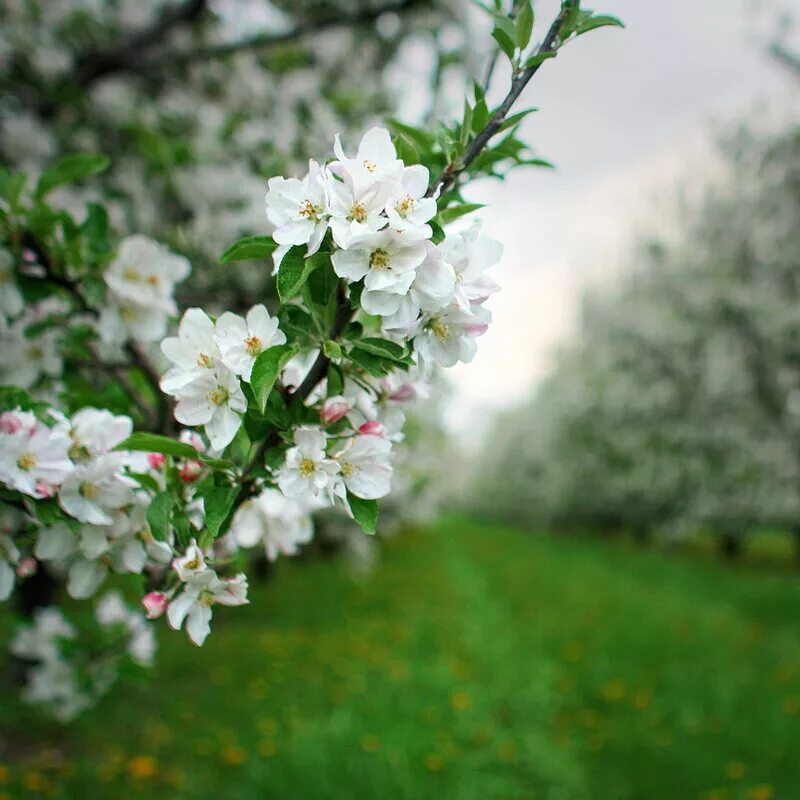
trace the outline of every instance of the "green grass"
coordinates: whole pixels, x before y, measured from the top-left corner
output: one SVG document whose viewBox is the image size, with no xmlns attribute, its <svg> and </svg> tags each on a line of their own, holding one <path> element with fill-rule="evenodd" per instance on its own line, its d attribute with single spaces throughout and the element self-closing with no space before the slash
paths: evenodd
<svg viewBox="0 0 800 800">
<path fill-rule="evenodd" d="M 545 537 L 450 517 L 429 533 L 410 534 L 387 543 L 381 564 L 368 578 L 355 580 L 339 563 L 283 561 L 274 580 L 253 589 L 251 606 L 217 612 L 209 642 L 198 652 L 180 635 L 161 629 L 159 663 L 150 681 L 118 691 L 68 729 L 58 729 L 26 713 L 26 723 L 4 737 L 7 767 L 0 771 L 0 795 L 68 798 L 354 799 L 527 800 L 531 798 L 619 800 L 763 800 L 800 798 L 800 579 L 793 574 L 648 551 L 588 539 Z M 0 720 L 20 719 L 20 709 L 6 697 Z"/>
</svg>

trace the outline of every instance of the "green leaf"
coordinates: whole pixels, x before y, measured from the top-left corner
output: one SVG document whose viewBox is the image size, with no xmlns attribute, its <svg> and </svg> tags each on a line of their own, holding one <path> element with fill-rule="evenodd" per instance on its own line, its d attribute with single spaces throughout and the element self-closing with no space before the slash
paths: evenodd
<svg viewBox="0 0 800 800">
<path fill-rule="evenodd" d="M 234 503 L 240 491 L 237 487 L 211 487 L 200 492 L 204 500 L 205 526 L 215 539 L 227 529 L 232 513 Z"/>
<path fill-rule="evenodd" d="M 524 0 L 516 18 L 515 25 L 516 42 L 520 50 L 524 50 L 530 42 L 534 20 L 534 14 L 530 0 Z"/>
<path fill-rule="evenodd" d="M 534 67 L 537 67 L 546 60 L 557 57 L 557 51 L 544 51 L 544 52 L 533 54 L 527 61 L 524 67 L 526 70 Z"/>
<path fill-rule="evenodd" d="M 492 36 L 497 42 L 502 51 L 508 56 L 508 58 L 513 60 L 515 49 L 515 45 L 513 39 L 508 36 L 505 31 L 498 27 L 495 27 L 492 33 Z"/>
<path fill-rule="evenodd" d="M 107 156 L 89 153 L 75 153 L 64 157 L 51 167 L 44 171 L 37 184 L 35 194 L 36 198 L 41 199 L 50 191 L 58 186 L 80 180 L 105 171 L 110 166 L 111 162 Z"/>
<path fill-rule="evenodd" d="M 403 133 L 399 133 L 394 136 L 393 140 L 398 157 L 408 166 L 420 163 L 420 157 L 417 149 L 409 137 Z"/>
<path fill-rule="evenodd" d="M 441 211 L 438 216 L 441 223 L 446 224 L 484 207 L 484 204 L 472 203 L 451 206 Z"/>
<path fill-rule="evenodd" d="M 347 494 L 347 499 L 355 521 L 366 533 L 375 535 L 378 515 L 378 505 L 376 500 L 368 500 L 360 498 L 353 494 L 348 489 Z"/>
<path fill-rule="evenodd" d="M 343 356 L 341 345 L 337 342 L 333 340 L 326 340 L 323 344 L 323 354 L 330 360 L 337 360 Z"/>
<path fill-rule="evenodd" d="M 386 366 L 381 358 L 373 354 L 363 350 L 356 346 L 351 349 L 349 355 L 350 359 L 358 366 L 372 376 L 379 378 L 386 376 L 389 372 L 390 368 Z"/>
<path fill-rule="evenodd" d="M 395 361 L 400 361 L 407 355 L 407 351 L 403 346 L 389 340 L 373 337 L 359 339 L 357 347 L 369 353 Z"/>
<path fill-rule="evenodd" d="M 285 255 L 280 265 L 277 277 L 277 288 L 280 300 L 284 303 L 299 293 L 311 272 L 323 262 L 318 259 L 307 259 L 305 255 L 307 249 L 305 245 L 299 245 L 291 248 Z"/>
<path fill-rule="evenodd" d="M 151 531 L 154 537 L 163 541 L 168 539 L 170 518 L 176 502 L 176 498 L 171 491 L 162 491 L 155 495 L 147 510 L 146 518 Z"/>
<path fill-rule="evenodd" d="M 576 36 L 579 36 L 597 28 L 611 26 L 623 28 L 625 27 L 624 23 L 616 17 L 609 15 L 596 15 L 582 22 L 576 27 L 575 32 Z"/>
<path fill-rule="evenodd" d="M 473 115 L 473 109 L 468 100 L 466 98 L 465 101 L 463 119 L 461 129 L 461 142 L 462 146 L 466 146 L 472 131 Z"/>
<path fill-rule="evenodd" d="M 224 251 L 219 260 L 221 264 L 225 264 L 237 261 L 252 259 L 265 259 L 270 256 L 277 247 L 277 245 L 271 237 L 265 236 L 249 236 L 241 239 L 230 246 Z"/>
<path fill-rule="evenodd" d="M 269 348 L 260 354 L 253 365 L 250 382 L 259 410 L 263 413 L 266 407 L 268 397 L 279 375 L 285 365 L 298 350 L 295 344 L 284 344 Z"/>
<path fill-rule="evenodd" d="M 136 432 L 114 449 L 121 450 L 155 452 L 186 459 L 200 459 L 200 455 L 196 449 L 189 444 L 158 434 Z"/>
<path fill-rule="evenodd" d="M 329 364 L 327 374 L 327 390 L 328 396 L 332 396 L 341 395 L 344 390 L 344 378 L 341 368 L 334 364 Z"/>
</svg>

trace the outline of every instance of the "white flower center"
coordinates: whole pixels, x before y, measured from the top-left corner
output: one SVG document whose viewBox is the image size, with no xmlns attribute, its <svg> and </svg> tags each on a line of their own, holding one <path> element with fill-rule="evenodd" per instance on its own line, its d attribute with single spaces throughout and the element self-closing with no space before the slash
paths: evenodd
<svg viewBox="0 0 800 800">
<path fill-rule="evenodd" d="M 372 252 L 370 259 L 370 266 L 375 269 L 383 270 L 390 268 L 390 258 L 389 254 L 386 250 L 379 248 Z"/>
<path fill-rule="evenodd" d="M 416 208 L 417 202 L 415 199 L 407 195 L 407 196 L 399 201 L 395 206 L 396 211 L 403 219 L 412 211 Z"/>
<path fill-rule="evenodd" d="M 298 471 L 302 477 L 307 478 L 311 476 L 316 470 L 316 466 L 313 459 L 306 457 L 301 460 L 298 466 Z"/>
<path fill-rule="evenodd" d="M 17 460 L 17 465 L 20 470 L 25 471 L 29 471 L 37 466 L 38 462 L 37 456 L 33 453 L 27 452 L 21 455 Z"/>
<path fill-rule="evenodd" d="M 451 332 L 450 325 L 443 323 L 439 318 L 431 321 L 428 325 L 429 330 L 441 341 L 445 341 L 450 338 Z"/>
<path fill-rule="evenodd" d="M 94 484 L 88 481 L 85 481 L 80 484 L 79 492 L 82 497 L 88 500 L 94 499 L 98 493 L 98 487 Z"/>
<path fill-rule="evenodd" d="M 354 474 L 355 470 L 352 464 L 348 462 L 340 462 L 340 472 L 344 479 L 348 479 Z"/>
<path fill-rule="evenodd" d="M 230 396 L 229 390 L 223 386 L 217 386 L 215 390 L 210 391 L 206 396 L 210 403 L 217 406 L 221 406 L 227 402 Z"/>
<path fill-rule="evenodd" d="M 367 218 L 367 210 L 363 203 L 357 201 L 351 208 L 348 218 L 349 221 L 354 221 L 360 223 L 366 222 Z"/>
<path fill-rule="evenodd" d="M 315 205 L 312 201 L 305 199 L 300 205 L 298 211 L 298 215 L 307 219 L 317 219 L 322 212 L 323 209 Z"/>
<path fill-rule="evenodd" d="M 252 356 L 256 356 L 260 354 L 262 350 L 262 344 L 259 337 L 252 335 L 244 339 L 244 343 L 247 350 Z"/>
<path fill-rule="evenodd" d="M 362 163 L 365 169 L 371 174 L 375 172 L 377 168 L 376 164 L 370 160 L 364 159 Z"/>
<path fill-rule="evenodd" d="M 213 358 L 207 354 L 201 352 L 198 356 L 197 361 L 197 365 L 203 368 L 211 368 L 213 365 Z"/>
</svg>

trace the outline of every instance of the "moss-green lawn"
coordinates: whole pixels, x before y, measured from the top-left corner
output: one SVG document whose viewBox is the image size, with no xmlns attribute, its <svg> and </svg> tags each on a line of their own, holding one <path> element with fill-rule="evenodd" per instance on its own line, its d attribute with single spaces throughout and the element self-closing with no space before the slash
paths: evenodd
<svg viewBox="0 0 800 800">
<path fill-rule="evenodd" d="M 368 577 L 356 578 L 338 561 L 282 561 L 271 581 L 253 587 L 251 606 L 216 612 L 211 637 L 200 652 L 161 622 L 159 662 L 150 680 L 115 692 L 69 728 L 60 729 L 21 709 L 6 695 L 2 710 L 0 797 L 122 798 L 315 799 L 505 800 L 535 798 L 763 800 L 800 798 L 800 578 L 789 570 L 749 564 L 726 565 L 702 554 L 672 555 L 588 539 L 547 537 L 451 517 L 428 532 L 408 534 L 386 543 L 380 564 Z"/>
</svg>

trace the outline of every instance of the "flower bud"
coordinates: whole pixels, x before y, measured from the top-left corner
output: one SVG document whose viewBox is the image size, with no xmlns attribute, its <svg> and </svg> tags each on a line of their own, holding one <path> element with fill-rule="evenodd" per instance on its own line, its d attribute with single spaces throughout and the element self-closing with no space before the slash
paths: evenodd
<svg viewBox="0 0 800 800">
<path fill-rule="evenodd" d="M 320 414 L 321 421 L 326 425 L 332 424 L 342 419 L 350 410 L 350 406 L 346 399 L 342 396 L 333 396 L 324 401 Z"/>
<path fill-rule="evenodd" d="M 22 419 L 15 413 L 11 411 L 7 411 L 0 414 L 0 432 L 7 434 L 16 434 L 22 427 Z"/>
<path fill-rule="evenodd" d="M 165 455 L 158 453 L 155 452 L 147 454 L 147 460 L 151 468 L 155 470 L 159 470 L 162 469 L 165 463 L 166 459 Z"/>
<path fill-rule="evenodd" d="M 168 597 L 165 593 L 153 591 L 145 595 L 141 602 L 145 609 L 147 618 L 152 619 L 158 618 L 164 614 L 168 605 Z"/>
<path fill-rule="evenodd" d="M 400 386 L 389 395 L 390 400 L 398 402 L 403 402 L 411 400 L 415 398 L 417 393 L 415 386 L 411 383 L 405 383 Z"/>
<path fill-rule="evenodd" d="M 376 420 L 369 420 L 361 425 L 358 430 L 360 434 L 384 437 L 386 433 L 386 428 L 381 423 Z"/>
<path fill-rule="evenodd" d="M 56 488 L 54 485 L 50 484 L 45 481 L 40 479 L 36 483 L 35 487 L 36 497 L 43 499 L 48 499 L 54 497 L 56 492 Z"/>
<path fill-rule="evenodd" d="M 38 563 L 36 559 L 32 557 L 25 557 L 19 561 L 16 567 L 16 575 L 21 578 L 26 578 L 35 574 L 38 569 Z"/>
<path fill-rule="evenodd" d="M 198 479 L 203 471 L 203 467 L 202 463 L 196 460 L 186 460 L 180 467 L 178 471 L 180 479 L 186 483 L 192 482 Z"/>
</svg>

